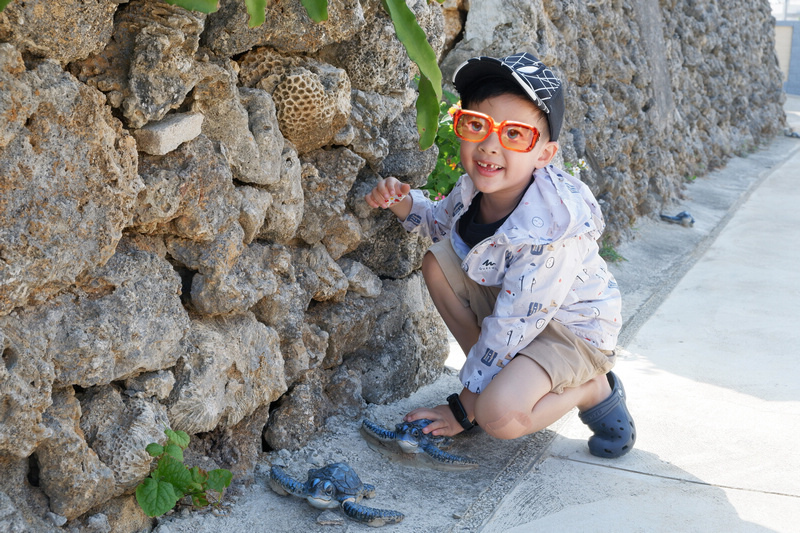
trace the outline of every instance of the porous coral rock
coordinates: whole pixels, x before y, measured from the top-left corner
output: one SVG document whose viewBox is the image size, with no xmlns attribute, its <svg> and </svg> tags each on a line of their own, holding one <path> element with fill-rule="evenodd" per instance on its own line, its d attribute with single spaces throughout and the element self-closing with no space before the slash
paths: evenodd
<svg viewBox="0 0 800 533">
<path fill-rule="evenodd" d="M 111 469 L 103 463 L 85 441 L 79 425 L 81 410 L 78 402 L 71 387 L 53 390 L 53 403 L 44 415 L 45 422 L 54 434 L 38 447 L 35 455 L 39 465 L 40 485 L 49 498 L 49 504 L 52 511 L 69 519 L 76 518 L 107 498 L 113 491 L 115 482 Z"/>
<path fill-rule="evenodd" d="M 136 196 L 143 184 L 137 175 L 135 142 L 112 116 L 101 93 L 79 82 L 52 61 L 44 61 L 34 70 L 24 70 L 18 53 L 9 44 L 0 44 L 0 84 L 11 102 L 22 102 L 21 108 L 6 108 L 0 103 L 0 112 L 13 114 L 8 124 L 0 122 L 0 239 L 0 315 L 6 314 L 15 307 L 44 300 L 49 296 L 73 283 L 79 274 L 88 268 L 106 262 L 113 253 L 123 229 L 130 223 Z"/>
<path fill-rule="evenodd" d="M 402 44 L 397 38 L 391 19 L 382 6 L 380 0 L 362 0 L 366 24 L 352 39 L 332 44 L 322 49 L 318 54 L 319 59 L 346 70 L 351 81 L 352 87 L 364 91 L 372 91 L 388 94 L 402 91 L 408 86 L 411 79 L 411 62 Z"/>
<path fill-rule="evenodd" d="M 61 386 L 75 384 L 86 387 L 134 376 L 143 371 L 156 370 L 172 366 L 180 354 L 179 344 L 188 329 L 189 321 L 179 297 L 181 281 L 169 263 L 161 257 L 129 247 L 124 240 L 115 255 L 103 266 L 92 270 L 82 277 L 79 286 L 52 298 L 45 304 L 24 308 L 0 320 L 0 325 L 7 336 L 12 337 L 17 345 L 22 345 L 35 361 L 52 362 L 56 380 Z"/>
<path fill-rule="evenodd" d="M 292 141 L 301 154 L 331 143 L 337 132 L 346 124 L 351 108 L 350 96 L 351 88 L 350 81 L 345 71 L 311 58 L 286 57 L 265 46 L 243 55 L 240 61 L 239 79 L 246 87 L 258 87 L 270 93 L 274 99 L 281 131 L 286 138 Z"/>
<path fill-rule="evenodd" d="M 286 391 L 283 358 L 280 351 L 278 335 L 274 330 L 258 322 L 252 313 L 193 320 L 191 332 L 186 343 L 187 352 L 175 368 L 176 384 L 169 399 L 168 412 L 173 429 L 180 429 L 190 434 L 209 431 L 220 425 L 227 427 L 233 426 L 262 406 L 274 401 Z"/>
<path fill-rule="evenodd" d="M 300 382 L 293 387 L 290 394 L 283 397 L 279 405 L 272 413 L 263 434 L 264 440 L 273 449 L 296 449 L 307 443 L 315 433 L 317 429 L 321 427 L 333 406 L 325 394 L 326 377 L 320 370 L 305 373 Z"/>
<path fill-rule="evenodd" d="M 256 237 L 280 243 L 288 243 L 293 239 L 302 220 L 304 211 L 304 200 L 302 184 L 302 168 L 296 150 L 290 141 L 286 141 L 282 150 L 281 179 L 275 184 L 265 187 L 272 195 L 273 199 L 272 205 L 266 213 L 264 224 Z"/>
<path fill-rule="evenodd" d="M 353 151 L 362 157 L 374 168 L 379 168 L 380 163 L 389 153 L 389 142 L 383 135 L 382 128 L 389 122 L 395 120 L 403 108 L 402 102 L 398 99 L 373 92 L 367 92 L 354 89 L 351 93 L 351 111 L 347 125 L 353 136 L 345 144 L 349 144 Z"/>
<path fill-rule="evenodd" d="M 132 1 L 118 10 L 111 41 L 102 51 L 69 66 L 77 78 L 107 93 L 111 106 L 121 108 L 131 127 L 140 128 L 149 121 L 162 119 L 170 110 L 178 107 L 201 76 L 194 57 L 199 45 L 199 37 L 204 27 L 206 15 L 156 0 Z"/>
<path fill-rule="evenodd" d="M 218 144 L 214 143 L 204 135 L 182 145 L 178 149 L 163 156 L 140 154 L 139 171 L 146 188 L 139 194 L 133 224 L 137 230 L 143 233 L 173 235 L 193 241 L 213 241 L 239 218 L 241 197 L 234 186 L 230 167 Z"/>
<path fill-rule="evenodd" d="M 40 57 L 53 59 L 63 64 L 83 58 L 103 48 L 111 37 L 113 26 L 113 18 L 119 2 L 111 2 L 104 0 L 31 0 L 23 2 L 10 2 L 0 14 L 0 41 L 13 43 L 21 52 Z M 80 28 L 82 31 L 62 31 L 63 28 Z"/>
<path fill-rule="evenodd" d="M 303 164 L 304 216 L 297 235 L 309 244 L 314 244 L 322 240 L 331 230 L 331 225 L 343 215 L 345 208 L 345 203 L 349 191 L 364 163 L 364 159 L 346 148 L 341 147 L 328 150 L 316 150 L 307 154 L 300 159 Z"/>
<path fill-rule="evenodd" d="M 111 469 L 114 479 L 114 487 L 108 497 L 118 496 L 136 487 L 150 472 L 152 458 L 145 449 L 147 445 L 154 442 L 165 443 L 164 428 L 170 424 L 165 409 L 159 402 L 138 398 L 130 398 L 123 395 L 113 386 L 103 386 L 90 389 L 81 400 L 81 409 L 90 415 L 81 417 L 80 426 L 86 436 L 86 441 L 106 466 Z"/>
<path fill-rule="evenodd" d="M 248 26 L 249 16 L 244 2 L 237 0 L 222 0 L 218 11 L 209 16 L 206 31 L 203 36 L 203 43 L 219 55 L 229 56 L 244 52 L 256 46 L 269 45 L 285 52 L 307 53 L 315 51 L 328 44 L 349 39 L 365 22 L 360 0 L 342 0 L 328 3 L 328 19 L 323 23 L 316 23 L 310 18 L 300 2 L 267 2 L 265 15 L 266 23 L 254 28 Z"/>
<path fill-rule="evenodd" d="M 350 86 L 349 81 L 343 71 L 336 69 L 342 75 L 330 77 L 326 80 L 316 73 L 306 68 L 297 67 L 290 70 L 277 86 L 273 94 L 277 111 L 277 117 L 283 135 L 295 144 L 299 153 L 305 153 L 330 143 L 335 133 L 345 125 L 350 109 Z M 327 72 L 336 74 L 331 67 Z M 327 85 L 323 81 L 332 81 Z"/>
<path fill-rule="evenodd" d="M 346 367 L 358 371 L 362 376 L 362 393 L 365 400 L 371 403 L 385 403 L 406 397 L 423 386 L 431 383 L 440 376 L 449 352 L 447 345 L 447 329 L 427 293 L 427 289 L 420 273 L 415 273 L 403 280 L 383 280 L 382 297 L 374 300 L 372 313 L 378 316 L 363 344 L 353 352 L 343 355 Z"/>
<path fill-rule="evenodd" d="M 216 64 L 208 64 L 206 68 L 207 74 L 194 88 L 191 109 L 204 115 L 203 132 L 207 137 L 224 145 L 224 152 L 230 164 L 233 178 L 244 183 L 265 184 L 275 182 L 278 178 L 276 165 L 284 142 L 275 126 L 275 112 L 273 102 L 267 93 L 253 89 L 246 89 L 247 93 L 242 95 L 237 86 L 237 76 L 231 61 Z M 256 127 L 259 139 L 251 129 L 251 125 Z M 249 103 L 249 110 L 245 105 L 243 95 Z"/>
<path fill-rule="evenodd" d="M 206 315 L 245 312 L 266 295 L 274 293 L 277 288 L 277 283 L 272 267 L 275 254 L 281 254 L 280 250 L 254 243 L 247 246 L 229 271 L 223 273 L 215 272 L 209 274 L 199 273 L 193 277 L 191 293 L 194 309 Z"/>
<path fill-rule="evenodd" d="M 6 316 L 0 316 L 0 352 L 2 356 L 0 367 L 0 396 L 3 400 L 0 405 L 0 456 L 6 455 L 20 457 L 28 457 L 42 441 L 52 435 L 52 430 L 47 428 L 42 421 L 42 416 L 51 403 L 51 392 L 55 374 L 51 357 L 44 355 L 44 340 L 36 337 L 30 338 L 27 333 L 19 330 L 13 326 L 16 319 L 13 313 Z"/>
<path fill-rule="evenodd" d="M 355 216 L 346 211 L 340 218 L 335 219 L 330 223 L 328 232 L 322 241 L 332 258 L 337 260 L 346 254 L 356 249 L 362 240 L 362 233 L 361 226 Z"/>
<path fill-rule="evenodd" d="M 309 248 L 299 247 L 293 252 L 297 280 L 307 295 L 319 302 L 330 300 L 341 301 L 347 291 L 348 281 L 338 264 L 331 258 L 323 244 L 317 244 Z"/>
<path fill-rule="evenodd" d="M 244 244 L 250 244 L 263 226 L 267 212 L 272 204 L 273 199 L 271 194 L 265 189 L 257 187 L 247 186 L 236 187 L 242 197 L 242 201 L 239 218 L 239 222 L 244 232 Z"/>
<path fill-rule="evenodd" d="M 366 266 L 351 259 L 345 258 L 339 260 L 338 263 L 347 278 L 349 283 L 348 290 L 352 291 L 359 295 L 373 298 L 379 296 L 382 291 L 382 284 L 380 278 L 376 275 Z"/>
<path fill-rule="evenodd" d="M 280 173 L 284 140 L 278 125 L 274 101 L 269 93 L 259 89 L 239 88 L 240 99 L 249 115 L 248 126 L 258 147 L 262 173 L 258 175 L 263 181 L 255 182 L 251 177 L 250 182 L 262 185 L 268 185 L 276 183 L 280 178 Z"/>
<path fill-rule="evenodd" d="M 182 238 L 169 236 L 165 240 L 167 250 L 173 260 L 190 269 L 211 275 L 224 275 L 232 269 L 245 247 L 243 243 L 244 232 L 238 223 L 228 224 L 212 242 L 198 242 Z"/>
</svg>

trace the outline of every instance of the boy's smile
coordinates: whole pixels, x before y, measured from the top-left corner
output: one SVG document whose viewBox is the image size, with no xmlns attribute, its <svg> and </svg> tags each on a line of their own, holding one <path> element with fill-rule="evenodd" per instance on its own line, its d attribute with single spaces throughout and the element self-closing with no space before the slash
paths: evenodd
<svg viewBox="0 0 800 533">
<path fill-rule="evenodd" d="M 462 165 L 471 178 L 478 190 L 484 193 L 482 211 L 484 215 L 488 214 L 484 206 L 499 214 L 498 218 L 504 216 L 514 208 L 530 182 L 534 170 L 545 167 L 550 161 L 557 151 L 558 145 L 541 137 L 530 152 L 518 152 L 506 149 L 500 143 L 497 133 L 493 132 L 484 140 L 480 142 L 461 141 L 460 153 Z M 532 102 L 516 95 L 505 94 L 489 98 L 477 104 L 470 106 L 470 110 L 489 115 L 497 123 L 508 120 L 530 124 L 541 131 L 546 128 L 546 118 Z"/>
</svg>

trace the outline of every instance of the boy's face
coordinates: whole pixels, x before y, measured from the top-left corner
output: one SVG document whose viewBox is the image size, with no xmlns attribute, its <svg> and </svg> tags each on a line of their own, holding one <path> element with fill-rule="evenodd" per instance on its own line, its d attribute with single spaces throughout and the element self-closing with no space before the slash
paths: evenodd
<svg viewBox="0 0 800 533">
<path fill-rule="evenodd" d="M 534 170 L 545 167 L 557 152 L 558 146 L 557 142 L 547 142 L 541 137 L 530 152 L 517 152 L 504 148 L 500 143 L 497 132 L 493 132 L 489 137 L 480 142 L 470 142 L 462 140 L 460 146 L 461 164 L 472 179 L 477 189 L 486 195 L 498 193 L 497 196 L 519 197 L 528 185 Z M 531 102 L 517 95 L 506 94 L 490 98 L 470 107 L 470 110 L 490 115 L 496 124 L 509 120 L 529 124 L 541 131 L 546 127 L 546 116 Z"/>
</svg>

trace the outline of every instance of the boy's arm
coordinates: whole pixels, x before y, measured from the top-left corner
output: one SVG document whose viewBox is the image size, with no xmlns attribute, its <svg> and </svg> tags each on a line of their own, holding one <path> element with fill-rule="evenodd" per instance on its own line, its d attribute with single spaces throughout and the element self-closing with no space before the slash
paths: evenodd
<svg viewBox="0 0 800 533">
<path fill-rule="evenodd" d="M 401 182 L 395 178 L 389 177 L 379 181 L 372 191 L 365 196 L 365 202 L 373 208 L 389 209 L 401 220 L 405 220 L 411 211 L 413 205 L 413 201 L 409 194 L 411 189 L 410 185 Z"/>
</svg>

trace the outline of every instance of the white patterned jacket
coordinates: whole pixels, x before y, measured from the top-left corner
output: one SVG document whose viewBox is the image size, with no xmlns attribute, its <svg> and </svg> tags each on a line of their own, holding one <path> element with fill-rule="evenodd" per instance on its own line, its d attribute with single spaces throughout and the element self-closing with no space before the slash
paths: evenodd
<svg viewBox="0 0 800 533">
<path fill-rule="evenodd" d="M 412 190 L 413 207 L 403 223 L 405 229 L 427 235 L 435 242 L 448 237 L 462 260 L 462 268 L 475 283 L 501 288 L 492 315 L 484 319 L 478 341 L 471 349 L 459 376 L 465 387 L 479 394 L 497 373 L 552 320 L 557 320 L 581 338 L 603 350 L 614 350 L 621 325 L 621 296 L 615 280 L 600 255 L 597 242 L 605 225 L 597 201 L 586 185 L 565 171 L 550 165 L 534 172 L 534 180 L 517 207 L 492 237 L 486 239 L 468 251 L 455 230 L 457 220 L 465 213 L 477 191 L 468 175 L 463 175 L 449 195 L 441 201 L 432 201 L 419 190 Z"/>
</svg>

